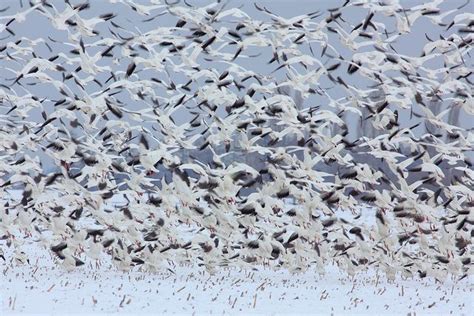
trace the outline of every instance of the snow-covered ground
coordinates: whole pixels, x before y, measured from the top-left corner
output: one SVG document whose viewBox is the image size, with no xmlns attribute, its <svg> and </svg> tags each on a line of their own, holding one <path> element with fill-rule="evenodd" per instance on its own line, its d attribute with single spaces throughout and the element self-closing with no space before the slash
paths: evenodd
<svg viewBox="0 0 474 316">
<path fill-rule="evenodd" d="M 449 279 L 442 284 L 430 279 L 405 279 L 400 276 L 393 282 L 387 281 L 384 276 L 369 272 L 359 273 L 354 278 L 341 275 L 335 266 L 328 267 L 326 274 L 321 276 L 312 271 L 293 275 L 285 270 L 273 271 L 263 267 L 253 271 L 246 271 L 233 268 L 223 268 L 213 275 L 187 267 L 175 267 L 174 272 L 166 271 L 154 274 L 137 271 L 120 272 L 104 263 L 101 267 L 85 265 L 69 273 L 55 263 L 45 250 L 29 247 L 37 256 L 37 261 L 24 265 L 11 265 L 0 259 L 0 311 L 0 315 L 27 314 L 91 314 L 114 313 L 137 314 L 194 314 L 303 314 L 392 314 L 405 315 L 409 314 L 472 315 L 474 290 L 473 278 L 456 281 Z"/>
<path fill-rule="evenodd" d="M 359 273 L 352 277 L 340 272 L 336 266 L 326 266 L 326 274 L 320 276 L 316 270 L 293 274 L 285 270 L 272 270 L 267 267 L 257 267 L 254 271 L 223 267 L 217 269 L 215 274 L 211 275 L 203 269 L 189 266 L 173 266 L 172 272 L 165 269 L 158 273 L 143 272 L 138 269 L 128 272 L 117 271 L 105 258 L 99 266 L 90 261 L 71 272 L 66 271 L 48 249 L 41 248 L 40 243 L 26 241 L 22 248 L 29 260 L 29 264 L 12 263 L 14 247 L 7 247 L 6 242 L 0 240 L 0 254 L 4 253 L 5 261 L 0 256 L 0 315 L 23 314 L 83 314 L 87 315 L 109 313 L 142 314 L 167 314 L 171 313 L 186 314 L 304 314 L 404 314 L 473 315 L 474 277 L 470 276 L 458 281 L 448 278 L 442 284 L 430 278 L 420 279 L 405 278 L 399 275 L 395 281 L 388 281 L 383 273 L 377 274 L 375 270 Z M 369 209 L 362 209 L 362 213 L 366 217 L 365 222 L 369 225 L 374 216 Z M 121 204 L 116 196 L 112 202 Z M 11 192 L 14 197 L 19 192 Z"/>
</svg>

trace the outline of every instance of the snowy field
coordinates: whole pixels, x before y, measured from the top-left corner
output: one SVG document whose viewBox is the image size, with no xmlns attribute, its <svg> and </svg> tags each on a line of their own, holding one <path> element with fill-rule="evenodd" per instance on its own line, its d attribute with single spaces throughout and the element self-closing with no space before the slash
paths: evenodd
<svg viewBox="0 0 474 316">
<path fill-rule="evenodd" d="M 52 315 L 79 314 L 88 315 L 114 313 L 135 315 L 143 314 L 312 314 L 419 315 L 425 314 L 444 315 L 472 315 L 474 304 L 470 298 L 474 295 L 474 277 L 471 275 L 459 281 L 447 277 L 442 284 L 429 277 L 413 279 L 398 275 L 394 281 L 387 280 L 385 274 L 372 271 L 358 273 L 352 277 L 341 271 L 334 265 L 326 267 L 326 274 L 320 275 L 315 269 L 300 273 L 292 273 L 286 270 L 272 270 L 268 266 L 247 270 L 221 267 L 212 276 L 202 268 L 187 266 L 175 266 L 171 261 L 172 272 L 165 269 L 158 273 L 143 272 L 136 268 L 130 272 L 121 272 L 111 265 L 107 257 L 96 263 L 90 261 L 72 271 L 66 271 L 59 260 L 49 249 L 41 248 L 40 243 L 25 242 L 21 248 L 25 253 L 24 258 L 29 258 L 29 264 L 12 264 L 19 256 L 14 256 L 14 249 L 0 239 L 0 254 L 4 254 L 5 260 L 0 258 L 0 315 Z M 369 207 L 361 210 L 362 220 L 369 225 L 373 225 L 374 212 Z M 124 202 L 118 197 L 113 197 L 113 204 L 119 205 Z M 14 200 L 20 196 L 19 191 L 9 191 Z M 345 217 L 343 212 L 338 216 Z"/>
<path fill-rule="evenodd" d="M 137 271 L 123 273 L 104 263 L 98 267 L 90 263 L 69 273 L 55 263 L 52 255 L 37 246 L 29 246 L 29 253 L 38 259 L 30 264 L 12 266 L 1 259 L 0 289 L 1 315 L 50 314 L 60 315 L 71 314 L 91 315 L 108 313 L 139 314 L 319 314 L 375 314 L 420 315 L 425 314 L 448 315 L 472 315 L 474 289 L 472 276 L 459 281 L 448 279 L 442 285 L 431 279 L 409 279 L 398 276 L 395 281 L 387 281 L 384 276 L 368 272 L 359 273 L 353 277 L 342 276 L 335 265 L 328 267 L 325 276 L 312 271 L 296 274 L 281 270 L 273 271 L 265 267 L 252 271 L 222 268 L 213 275 L 188 267 L 177 266 L 172 270 L 154 274 Z M 10 251 L 0 243 L 7 259 Z"/>
<path fill-rule="evenodd" d="M 108 269 L 95 269 L 85 268 L 72 272 L 66 272 L 52 265 L 42 266 L 31 265 L 18 268 L 4 267 L 1 276 L 2 287 L 0 291 L 3 315 L 18 314 L 56 314 L 75 313 L 86 314 L 119 313 L 137 314 L 148 313 L 172 313 L 237 314 L 241 313 L 284 314 L 318 313 L 325 314 L 409 314 L 471 315 L 473 303 L 468 301 L 473 294 L 472 279 L 459 282 L 449 281 L 442 285 L 430 281 L 400 280 L 390 283 L 372 274 L 361 274 L 353 278 L 341 278 L 335 268 L 322 277 L 310 272 L 292 275 L 281 271 L 271 271 L 263 269 L 256 271 L 223 270 L 211 276 L 206 273 L 197 273 L 186 267 L 178 267 L 174 274 L 167 272 L 152 275 L 138 272 L 127 273 L 115 272 Z"/>
</svg>

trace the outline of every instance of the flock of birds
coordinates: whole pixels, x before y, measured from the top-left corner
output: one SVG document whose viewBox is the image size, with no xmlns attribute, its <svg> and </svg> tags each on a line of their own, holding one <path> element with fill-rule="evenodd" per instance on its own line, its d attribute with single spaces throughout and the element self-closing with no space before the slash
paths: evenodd
<svg viewBox="0 0 474 316">
<path fill-rule="evenodd" d="M 145 5 L 129 0 L 109 0 L 114 6 L 79 1 L 20 0 L 20 8 L 0 7 L 0 197 L 0 247 L 13 249 L 11 256 L 1 255 L 0 259 L 21 265 L 31 261 L 25 248 L 30 242 L 46 247 L 66 269 L 107 260 L 122 271 L 137 267 L 151 272 L 181 263 L 197 264 L 211 272 L 220 266 L 252 268 L 263 265 L 297 271 L 312 269 L 321 272 L 332 262 L 351 275 L 374 266 L 392 279 L 398 274 L 442 280 L 450 274 L 460 279 L 472 274 L 472 239 L 474 235 L 474 172 L 471 159 L 474 146 L 474 106 L 472 94 L 472 57 L 474 22 L 471 2 L 452 8 L 454 2 L 437 0 L 404 8 L 397 0 L 347 1 L 327 10 L 308 4 L 309 13 L 285 19 L 259 3 L 242 5 L 218 1 L 199 7 L 189 1 L 151 0 Z M 21 27 L 31 21 L 48 25 L 34 38 L 21 36 Z M 429 32 L 413 38 L 418 24 L 429 23 Z M 417 53 L 403 54 L 400 42 Z"/>
</svg>

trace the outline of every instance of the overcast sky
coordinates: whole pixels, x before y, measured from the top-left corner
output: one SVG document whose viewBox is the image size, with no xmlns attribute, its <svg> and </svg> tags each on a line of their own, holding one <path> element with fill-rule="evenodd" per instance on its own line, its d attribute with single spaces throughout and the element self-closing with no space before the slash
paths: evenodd
<svg viewBox="0 0 474 316">
<path fill-rule="evenodd" d="M 36 12 L 28 15 L 26 20 L 22 23 L 15 22 L 12 27 L 16 34 L 16 38 L 26 37 L 32 39 L 42 38 L 46 40 L 48 36 L 58 43 L 48 42 L 55 52 L 49 52 L 45 45 L 36 45 L 35 50 L 36 54 L 47 59 L 61 50 L 65 53 L 74 48 L 68 44 L 61 44 L 61 42 L 71 42 L 67 38 L 67 31 L 57 31 L 46 17 Z M 158 26 L 174 26 L 177 18 L 168 14 L 159 17 L 151 22 L 143 22 L 144 17 L 131 10 L 122 4 L 112 4 L 104 0 L 90 1 L 91 8 L 80 13 L 81 17 L 88 18 L 111 12 L 118 16 L 112 20 L 126 29 L 131 29 L 144 33 Z M 307 0 L 290 1 L 280 0 L 262 0 L 256 1 L 260 6 L 264 6 L 276 14 L 286 17 L 290 17 L 316 11 L 320 11 L 323 15 L 317 19 L 322 19 L 328 14 L 327 9 L 336 7 L 345 2 L 328 0 L 323 1 Z M 420 56 L 423 46 L 427 41 L 424 34 L 436 40 L 442 32 L 442 28 L 434 25 L 423 16 L 415 25 L 408 36 L 403 36 L 401 40 L 393 45 L 399 53 L 414 56 Z M 276 68 L 275 64 L 268 65 L 268 60 L 271 55 L 271 49 L 260 48 L 253 51 L 261 54 L 261 58 L 239 58 L 237 62 L 242 66 L 262 74 L 269 74 Z M 3 59 L 1 63 L 0 74 L 0 83 L 10 86 L 15 75 L 11 70 L 20 71 L 25 64 L 14 61 Z M 252 1 L 234 0 L 228 2 L 226 8 L 239 7 L 253 17 L 260 20 L 269 21 L 268 17 L 255 9 Z M 45 84 L 33 86 L 26 86 L 29 92 L 43 98 L 58 100 L 62 98 L 57 89 Z M 28 1 L 23 1 L 24 7 L 20 9 L 20 0 L 2 0 L 0 8 L 11 7 L 6 11 L 0 14 L 0 18 L 27 9 Z M 354 26 L 365 18 L 366 10 L 354 7 L 349 10 L 345 10 L 342 17 Z M 345 67 L 338 70 L 338 72 L 349 84 L 366 85 L 371 84 L 359 76 L 348 76 Z M 329 34 L 330 41 L 344 58 L 350 59 L 353 53 L 338 43 L 338 39 L 333 34 Z M 304 99 L 303 107 L 318 105 L 325 109 L 327 100 L 317 95 Z M 101 66 L 109 65 L 115 70 L 123 72 L 129 63 L 124 61 L 117 65 L 112 65 L 111 59 L 104 59 L 99 62 Z M 132 109 L 144 108 L 144 104 L 124 95 L 120 98 Z M 179 125 L 188 121 L 193 116 L 183 110 L 175 114 L 174 118 Z M 471 116 L 461 113 L 460 125 L 465 128 L 474 127 Z M 344 90 L 337 87 L 330 90 L 331 96 L 336 99 L 345 96 Z M 416 118 L 409 122 L 408 111 L 401 112 L 400 120 L 407 126 L 416 122 Z M 103 34 L 110 36 L 108 23 L 102 23 L 96 28 Z M 450 0 L 444 5 L 453 8 L 462 5 L 465 1 Z M 40 110 L 30 112 L 34 121 L 43 122 Z M 424 65 L 435 68 L 443 64 L 441 59 L 435 59 Z M 425 1 L 406 0 L 401 2 L 403 6 L 410 7 Z M 359 127 L 354 123 L 348 123 L 351 131 L 350 137 L 354 139 L 358 137 L 354 131 Z M 211 65 L 207 63 L 208 67 L 214 68 L 221 72 L 225 70 L 225 65 L 216 63 Z M 326 78 L 322 78 L 320 84 L 322 88 L 335 86 Z M 48 114 L 54 111 L 53 102 L 45 102 L 44 107 Z M 389 25 L 393 25 L 393 18 L 385 18 L 378 15 L 374 18 L 379 22 L 386 20 Z M 206 5 L 212 1 L 190 0 L 187 2 L 196 5 Z M 52 1 L 60 12 L 65 8 L 65 4 L 60 1 Z M 19 96 L 27 92 L 19 86 L 12 87 Z M 276 81 L 285 80 L 283 71 L 274 75 Z M 109 73 L 103 73 L 96 77 L 103 83 L 108 77 Z M 89 94 L 97 91 L 98 87 L 89 85 L 86 90 Z M 335 62 L 326 57 L 321 60 L 326 66 Z M 151 76 L 146 70 L 139 73 L 141 78 L 147 78 Z M 175 81 L 179 82 L 188 80 L 182 76 L 176 74 Z M 96 53 L 99 49 L 91 48 L 87 51 L 91 55 Z M 0 108 L 0 114 L 6 113 L 10 108 Z M 467 11 L 473 9 L 471 4 L 461 9 Z M 70 85 L 72 90 L 80 94 L 79 88 Z M 321 51 L 321 47 L 315 47 L 317 57 Z M 84 39 L 86 46 L 90 39 Z M 309 49 L 304 47 L 300 50 L 307 50 L 309 55 Z M 81 1 L 70 1 L 75 4 Z M 229 51 L 236 50 L 232 46 Z M 202 64 L 206 65 L 205 61 L 201 60 Z M 57 72 L 57 79 L 61 78 Z M 137 1 L 143 3 L 148 1 Z M 12 38 L 3 41 L 8 41 Z"/>
</svg>

